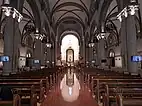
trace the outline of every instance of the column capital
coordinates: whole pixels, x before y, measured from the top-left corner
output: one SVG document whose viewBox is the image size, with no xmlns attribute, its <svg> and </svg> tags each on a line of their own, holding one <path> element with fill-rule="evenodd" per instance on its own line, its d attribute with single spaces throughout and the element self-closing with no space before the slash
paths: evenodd
<svg viewBox="0 0 142 106">
<path fill-rule="evenodd" d="M 19 19 L 16 21 L 20 22 L 21 21 L 23 17 L 20 12 L 15 9 L 15 8 L 8 6 L 2 6 L 2 11 L 4 14 L 4 15 L 8 17 L 11 16 L 15 19 Z"/>
<path fill-rule="evenodd" d="M 130 15 L 135 15 L 136 11 L 138 11 L 138 7 L 140 7 L 136 4 L 132 4 L 127 6 L 117 15 L 117 20 L 118 18 L 121 23 L 123 19 L 124 16 L 126 18 Z"/>
</svg>

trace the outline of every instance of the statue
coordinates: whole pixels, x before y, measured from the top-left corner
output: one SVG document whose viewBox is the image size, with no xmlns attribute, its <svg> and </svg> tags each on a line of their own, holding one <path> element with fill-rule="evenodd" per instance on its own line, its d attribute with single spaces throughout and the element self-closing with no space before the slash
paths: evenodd
<svg viewBox="0 0 142 106">
<path fill-rule="evenodd" d="M 71 62 L 71 55 L 69 58 L 69 62 Z"/>
</svg>

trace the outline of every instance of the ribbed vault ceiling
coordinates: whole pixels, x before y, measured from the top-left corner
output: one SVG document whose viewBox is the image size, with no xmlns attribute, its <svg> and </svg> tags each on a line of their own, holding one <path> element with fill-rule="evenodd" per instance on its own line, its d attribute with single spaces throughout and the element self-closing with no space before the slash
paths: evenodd
<svg viewBox="0 0 142 106">
<path fill-rule="evenodd" d="M 88 17 L 90 5 L 91 0 L 49 0 L 50 8 L 51 12 L 51 16 L 52 22 L 56 23 L 63 19 L 63 18 L 68 17 L 73 17 L 80 20 L 82 23 L 86 23 L 84 22 L 88 21 Z"/>
</svg>

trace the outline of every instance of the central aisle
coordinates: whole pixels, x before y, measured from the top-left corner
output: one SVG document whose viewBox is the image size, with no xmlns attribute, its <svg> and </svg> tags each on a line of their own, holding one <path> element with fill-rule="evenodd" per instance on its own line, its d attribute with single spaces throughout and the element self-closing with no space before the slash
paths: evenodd
<svg viewBox="0 0 142 106">
<path fill-rule="evenodd" d="M 68 102 L 64 101 L 59 90 L 58 91 L 56 90 L 57 91 L 52 90 L 41 105 L 42 106 L 87 106 L 85 105 L 90 106 L 98 106 L 97 102 L 92 98 L 90 93 L 86 87 L 83 91 L 81 88 L 79 97 L 76 101 L 72 102 Z"/>
<path fill-rule="evenodd" d="M 85 105 L 90 106 L 98 106 L 97 101 L 96 103 L 95 99 L 92 98 L 91 93 L 90 91 L 89 93 L 89 88 L 87 88 L 87 86 L 82 83 L 80 84 L 81 86 L 81 88 L 79 92 L 79 96 L 78 99 L 73 102 L 70 102 L 64 101 L 63 96 L 62 98 L 60 87 L 59 88 L 56 84 L 56 87 L 50 91 L 45 99 L 41 105 L 42 106 L 87 106 Z"/>
</svg>

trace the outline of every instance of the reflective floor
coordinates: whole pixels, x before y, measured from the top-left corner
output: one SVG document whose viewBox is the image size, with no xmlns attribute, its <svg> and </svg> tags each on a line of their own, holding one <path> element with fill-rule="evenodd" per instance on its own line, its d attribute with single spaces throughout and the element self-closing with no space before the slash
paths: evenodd
<svg viewBox="0 0 142 106">
<path fill-rule="evenodd" d="M 53 89 L 51 91 L 47 96 L 43 103 L 42 102 L 41 106 L 87 106 L 85 105 L 90 106 L 98 106 L 98 105 L 94 99 L 92 97 L 90 91 L 89 93 L 89 88 L 81 82 L 80 84 L 79 81 L 77 78 L 75 73 L 70 73 L 69 77 L 68 74 L 69 73 L 65 74 L 63 78 L 60 83 L 60 87 L 58 87 L 58 85 Z M 72 79 L 73 77 L 74 81 L 70 79 Z"/>
<path fill-rule="evenodd" d="M 75 73 L 71 73 L 69 76 L 69 74 L 65 74 L 64 77 L 61 82 L 60 85 L 61 94 L 64 100 L 68 102 L 72 102 L 78 99 L 80 91 L 80 84 L 78 79 L 77 78 Z"/>
</svg>

